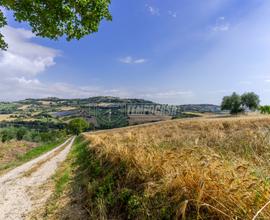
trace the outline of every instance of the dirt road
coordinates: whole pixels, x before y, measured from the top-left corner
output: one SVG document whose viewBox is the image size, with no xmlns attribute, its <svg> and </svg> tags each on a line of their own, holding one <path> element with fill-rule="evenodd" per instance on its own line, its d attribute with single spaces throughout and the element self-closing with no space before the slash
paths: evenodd
<svg viewBox="0 0 270 220">
<path fill-rule="evenodd" d="M 75 138 L 71 138 L 64 143 L 53 150 L 21 166 L 14 169 L 2 176 L 0 176 L 0 220 L 16 220 L 25 219 L 27 214 L 40 207 L 44 204 L 49 197 L 53 191 L 47 189 L 42 191 L 42 187 L 55 172 L 57 168 L 59 163 L 65 160 L 68 153 L 69 152 Z"/>
</svg>

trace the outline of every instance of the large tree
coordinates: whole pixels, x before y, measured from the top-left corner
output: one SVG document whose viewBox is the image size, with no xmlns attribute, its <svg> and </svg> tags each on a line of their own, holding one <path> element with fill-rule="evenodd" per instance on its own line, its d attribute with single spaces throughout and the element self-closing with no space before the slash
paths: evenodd
<svg viewBox="0 0 270 220">
<path fill-rule="evenodd" d="M 33 32 L 38 36 L 45 37 L 52 39 L 58 39 L 59 37 L 66 36 L 67 40 L 75 39 L 79 39 L 84 36 L 98 31 L 100 23 L 103 19 L 110 20 L 112 19 L 111 15 L 109 11 L 110 0 L 0 0 L 0 6 L 8 10 L 12 11 L 17 22 L 28 22 L 31 27 Z M 4 27 L 7 24 L 6 19 L 2 11 L 0 11 L 0 28 Z M 0 32 L 0 49 L 6 49 L 7 45 L 2 34 Z"/>
<path fill-rule="evenodd" d="M 85 119 L 81 118 L 76 118 L 72 120 L 71 120 L 68 125 L 69 131 L 73 134 L 78 135 L 83 132 L 87 130 L 89 128 L 89 124 Z"/>
<path fill-rule="evenodd" d="M 260 100 L 259 101 L 259 96 L 252 92 L 246 93 L 245 93 L 242 95 L 241 96 L 234 92 L 231 96 L 224 96 L 221 105 L 221 109 L 224 110 L 230 110 L 231 115 L 232 114 L 236 114 L 243 111 L 248 110 L 252 110 L 252 111 L 256 110 L 259 106 Z"/>
<path fill-rule="evenodd" d="M 241 104 L 242 106 L 241 97 L 241 96 L 234 92 L 231 96 L 225 96 L 222 101 L 221 108 L 223 110 L 230 110 L 231 115 L 232 114 L 236 114 L 244 110 L 242 109 Z"/>
<path fill-rule="evenodd" d="M 259 107 L 260 101 L 258 94 L 257 96 L 254 92 L 250 92 L 248 93 L 244 93 L 241 97 L 243 107 L 248 109 L 253 110 L 257 109 Z"/>
</svg>

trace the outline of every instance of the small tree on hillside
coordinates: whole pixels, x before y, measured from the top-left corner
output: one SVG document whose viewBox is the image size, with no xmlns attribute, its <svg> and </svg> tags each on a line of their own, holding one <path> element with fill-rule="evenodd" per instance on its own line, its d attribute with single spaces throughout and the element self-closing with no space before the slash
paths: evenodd
<svg viewBox="0 0 270 220">
<path fill-rule="evenodd" d="M 230 110 L 231 115 L 232 114 L 236 114 L 243 111 L 241 99 L 241 96 L 234 92 L 231 96 L 226 96 L 224 97 L 221 105 L 221 109 L 224 110 Z"/>
<path fill-rule="evenodd" d="M 244 93 L 241 97 L 243 107 L 248 109 L 251 110 L 256 110 L 259 106 L 260 100 L 258 94 L 257 96 L 254 92 L 250 92 L 248 93 Z"/>
<path fill-rule="evenodd" d="M 89 128 L 89 124 L 85 119 L 81 118 L 77 118 L 75 119 L 74 119 L 70 121 L 68 126 L 69 130 L 72 134 L 78 135 L 83 132 L 87 130 Z"/>
</svg>

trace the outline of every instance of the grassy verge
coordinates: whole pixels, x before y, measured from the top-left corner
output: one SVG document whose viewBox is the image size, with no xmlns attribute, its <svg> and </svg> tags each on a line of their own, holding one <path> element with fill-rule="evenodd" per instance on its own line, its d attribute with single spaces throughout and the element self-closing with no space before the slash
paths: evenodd
<svg viewBox="0 0 270 220">
<path fill-rule="evenodd" d="M 43 212 L 39 214 L 38 218 L 47 219 L 125 219 L 136 219 L 139 213 L 140 219 L 144 219 L 148 216 L 158 220 L 157 215 L 161 219 L 170 219 L 174 213 L 163 195 L 159 195 L 151 200 L 145 197 L 144 193 L 143 180 L 139 179 L 130 178 L 128 167 L 125 161 L 118 160 L 119 163 L 113 163 L 104 157 L 99 157 L 96 151 L 89 148 L 89 141 L 81 136 L 76 139 L 72 149 L 67 159 L 60 167 L 54 177 L 54 185 L 55 191 L 53 195 L 49 200 Z M 147 214 L 145 205 L 148 205 L 148 208 L 153 207 L 147 211 L 153 211 Z"/>
<path fill-rule="evenodd" d="M 53 177 L 52 186 L 54 188 L 54 192 L 43 209 L 38 211 L 38 213 L 33 213 L 32 219 L 87 219 L 88 213 L 87 215 L 86 210 L 83 206 L 85 204 L 83 200 L 86 198 L 85 191 L 85 183 L 87 183 L 89 177 L 87 172 L 90 161 L 89 155 L 87 151 L 88 142 L 81 136 L 78 136 L 75 140 L 72 148 L 66 160 L 62 163 Z"/>
<path fill-rule="evenodd" d="M 16 160 L 11 161 L 11 162 L 3 164 L 0 165 L 0 174 L 5 172 L 10 169 L 14 168 L 35 158 L 53 149 L 58 146 L 65 141 L 63 140 L 59 140 L 59 141 L 51 143 L 43 144 L 39 146 L 34 148 L 22 155 L 18 156 Z"/>
</svg>

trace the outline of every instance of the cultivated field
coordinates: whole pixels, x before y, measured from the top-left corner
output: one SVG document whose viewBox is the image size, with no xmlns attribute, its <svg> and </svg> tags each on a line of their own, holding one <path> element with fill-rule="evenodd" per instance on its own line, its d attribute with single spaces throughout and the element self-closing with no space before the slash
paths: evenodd
<svg viewBox="0 0 270 220">
<path fill-rule="evenodd" d="M 0 122 L 5 121 L 13 120 L 10 118 L 11 114 L 0 114 Z"/>
<path fill-rule="evenodd" d="M 129 125 L 133 125 L 147 123 L 161 121 L 169 120 L 173 117 L 169 116 L 165 116 L 151 115 L 130 115 L 129 118 Z"/>
<path fill-rule="evenodd" d="M 89 158 L 87 173 L 83 180 L 86 192 L 84 202 L 92 218 L 107 219 L 201 219 L 270 219 L 270 205 L 260 210 L 270 199 L 270 117 L 244 117 L 238 118 L 178 120 L 115 130 L 84 135 L 90 142 L 88 148 Z"/>
</svg>

